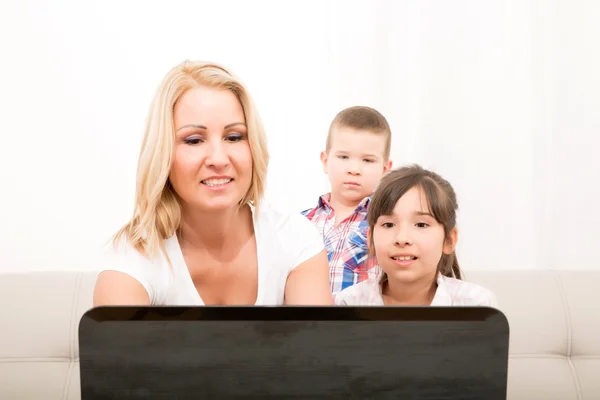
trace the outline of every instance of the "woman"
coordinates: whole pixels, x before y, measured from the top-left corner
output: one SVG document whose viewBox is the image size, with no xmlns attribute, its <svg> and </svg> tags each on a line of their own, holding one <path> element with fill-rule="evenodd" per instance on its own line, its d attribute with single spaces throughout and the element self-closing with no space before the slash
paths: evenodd
<svg viewBox="0 0 600 400">
<path fill-rule="evenodd" d="M 149 114 L 138 165 L 135 211 L 131 220 L 117 233 L 109 250 L 107 264 L 98 276 L 94 292 L 94 306 L 114 305 L 332 305 L 332 295 L 329 288 L 328 263 L 322 240 L 310 222 L 299 213 L 283 213 L 262 203 L 269 158 L 263 128 L 251 98 L 242 83 L 223 67 L 210 63 L 196 63 L 187 61 L 177 66 L 168 73 L 156 92 Z"/>
</svg>

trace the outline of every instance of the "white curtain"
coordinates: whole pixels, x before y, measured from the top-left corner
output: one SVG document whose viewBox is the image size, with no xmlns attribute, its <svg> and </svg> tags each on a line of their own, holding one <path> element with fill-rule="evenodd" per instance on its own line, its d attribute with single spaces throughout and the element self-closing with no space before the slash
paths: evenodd
<svg viewBox="0 0 600 400">
<path fill-rule="evenodd" d="M 271 154 L 268 200 L 297 211 L 313 206 L 328 187 L 319 160 L 329 122 L 344 107 L 359 104 L 374 106 L 388 118 L 393 130 L 392 158 L 396 166 L 417 162 L 440 173 L 453 184 L 459 196 L 460 262 L 465 269 L 552 268 L 599 268 L 595 253 L 600 239 L 598 135 L 600 131 L 600 55 L 598 50 L 600 2 L 556 0 L 272 1 L 112 1 L 95 2 L 30 0 L 0 5 L 0 88 L 3 129 L 0 133 L 0 177 L 4 185 L 0 199 L 0 270 L 91 268 L 98 246 L 131 215 L 136 161 L 146 110 L 155 87 L 166 70 L 186 58 L 217 61 L 226 64 L 242 77 L 255 97 L 267 129 Z"/>
<path fill-rule="evenodd" d="M 600 3 L 592 1 L 391 1 L 329 2 L 331 20 L 329 64 L 338 73 L 329 89 L 336 97 L 338 107 L 358 103 L 369 103 L 379 108 L 390 120 L 393 130 L 393 157 L 396 165 L 417 162 L 446 176 L 457 190 L 461 209 L 459 258 L 465 268 L 599 268 L 595 250 L 600 242 L 600 218 L 599 203 L 600 163 L 596 154 L 600 141 L 600 52 L 598 48 Z"/>
</svg>

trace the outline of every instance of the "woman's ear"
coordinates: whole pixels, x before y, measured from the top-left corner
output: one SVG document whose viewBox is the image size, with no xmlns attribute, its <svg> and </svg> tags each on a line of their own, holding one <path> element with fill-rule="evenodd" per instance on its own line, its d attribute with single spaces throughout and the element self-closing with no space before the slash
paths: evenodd
<svg viewBox="0 0 600 400">
<path fill-rule="evenodd" d="M 458 231 L 456 227 L 450 231 L 444 242 L 443 251 L 444 254 L 452 254 L 455 250 L 458 240 Z"/>
</svg>

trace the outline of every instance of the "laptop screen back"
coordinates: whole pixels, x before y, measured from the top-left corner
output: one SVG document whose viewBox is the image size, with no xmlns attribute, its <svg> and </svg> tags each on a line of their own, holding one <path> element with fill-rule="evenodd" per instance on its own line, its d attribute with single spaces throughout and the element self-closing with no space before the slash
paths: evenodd
<svg viewBox="0 0 600 400">
<path fill-rule="evenodd" d="M 482 307 L 448 308 L 444 307 L 101 307 L 89 311 L 82 317 L 79 333 L 82 400 L 106 398 L 127 399 L 380 399 L 506 399 L 509 328 L 505 316 L 498 310 Z"/>
</svg>

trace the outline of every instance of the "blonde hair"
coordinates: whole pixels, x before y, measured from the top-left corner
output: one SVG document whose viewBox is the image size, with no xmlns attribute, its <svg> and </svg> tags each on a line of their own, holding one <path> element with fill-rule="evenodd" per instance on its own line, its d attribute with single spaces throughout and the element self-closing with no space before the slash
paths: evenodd
<svg viewBox="0 0 600 400">
<path fill-rule="evenodd" d="M 235 94 L 242 106 L 248 131 L 248 138 L 253 163 L 251 184 L 250 188 L 240 203 L 242 205 L 252 202 L 257 213 L 264 193 L 269 157 L 263 125 L 251 97 L 241 81 L 225 68 L 216 63 L 185 61 L 170 70 L 157 88 L 147 118 L 144 136 L 138 161 L 134 212 L 131 220 L 117 232 L 114 238 L 115 245 L 123 236 L 141 253 L 147 257 L 155 256 L 160 249 L 166 255 L 164 240 L 175 234 L 181 226 L 181 208 L 178 197 L 170 183 L 169 176 L 173 160 L 175 136 L 173 117 L 174 106 L 180 97 L 188 90 L 202 86 L 230 90 Z"/>
</svg>

